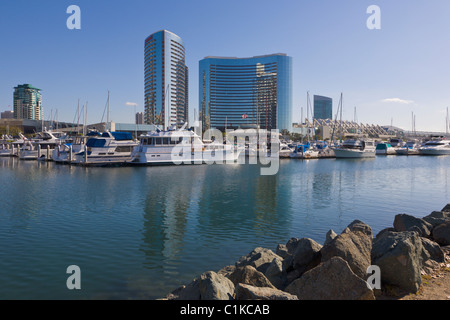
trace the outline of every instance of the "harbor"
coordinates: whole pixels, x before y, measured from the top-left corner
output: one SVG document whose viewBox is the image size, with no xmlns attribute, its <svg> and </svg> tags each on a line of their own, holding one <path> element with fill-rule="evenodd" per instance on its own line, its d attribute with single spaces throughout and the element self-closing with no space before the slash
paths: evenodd
<svg viewBox="0 0 450 320">
<path fill-rule="evenodd" d="M 1 201 L 3 207 L 0 222 L 2 253 L 9 259 L 2 259 L 1 298 L 9 299 L 158 299 L 207 270 L 217 270 L 232 263 L 258 246 L 272 248 L 292 237 L 308 237 L 320 243 L 329 229 L 342 230 L 356 218 L 372 226 L 374 234 L 392 224 L 395 215 L 405 212 L 418 217 L 425 216 L 438 205 L 449 200 L 450 157 L 402 156 L 384 156 L 374 158 L 305 160 L 281 159 L 279 171 L 276 175 L 262 176 L 257 165 L 244 164 L 141 167 L 131 166 L 106 168 L 60 165 L 52 161 L 25 161 L 15 157 L 0 157 Z M 82 273 L 82 290 L 72 291 L 66 288 L 67 275 L 65 271 L 68 265 L 78 265 Z"/>
<path fill-rule="evenodd" d="M 385 141 L 361 135 L 352 136 L 338 140 L 316 141 L 308 139 L 302 142 L 295 142 L 281 134 L 274 135 L 264 130 L 237 130 L 229 132 L 224 137 L 220 134 L 206 139 L 192 128 L 186 129 L 187 122 L 182 128 L 175 127 L 165 130 L 157 130 L 135 137 L 130 132 L 108 131 L 100 132 L 96 130 L 81 136 L 47 130 L 40 132 L 29 138 L 19 132 L 19 136 L 2 135 L 0 142 L 0 157 L 17 157 L 22 160 L 53 161 L 64 164 L 109 166 L 132 165 L 152 165 L 203 164 L 245 162 L 247 158 L 313 159 L 338 158 L 369 158 L 394 155 L 403 156 L 421 155 L 436 156 L 450 155 L 450 141 L 444 136 L 433 136 L 403 140 L 396 138 Z"/>
</svg>

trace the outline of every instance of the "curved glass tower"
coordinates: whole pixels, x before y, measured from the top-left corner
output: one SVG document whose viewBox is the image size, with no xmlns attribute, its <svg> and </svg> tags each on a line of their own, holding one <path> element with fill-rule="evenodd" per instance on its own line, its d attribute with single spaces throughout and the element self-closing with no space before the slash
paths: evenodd
<svg viewBox="0 0 450 320">
<path fill-rule="evenodd" d="M 251 125 L 258 126 L 262 129 L 286 129 L 291 131 L 292 127 L 292 58 L 284 54 L 271 54 L 273 55 L 258 56 L 246 58 L 206 57 L 199 62 L 199 83 L 200 121 L 202 121 L 203 130 L 214 128 L 224 131 L 225 128 L 234 129 Z"/>
<path fill-rule="evenodd" d="M 145 111 L 145 123 L 150 124 L 154 124 L 166 129 L 174 124 L 181 126 L 188 121 L 188 69 L 185 63 L 185 50 L 183 42 L 180 37 L 169 31 L 165 30 L 161 30 L 147 37 L 145 41 L 145 91 L 144 95 Z"/>
</svg>

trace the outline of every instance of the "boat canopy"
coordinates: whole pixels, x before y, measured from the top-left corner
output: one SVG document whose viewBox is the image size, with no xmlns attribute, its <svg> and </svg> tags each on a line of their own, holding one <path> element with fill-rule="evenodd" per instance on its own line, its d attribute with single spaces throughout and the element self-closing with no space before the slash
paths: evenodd
<svg viewBox="0 0 450 320">
<path fill-rule="evenodd" d="M 379 143 L 378 145 L 377 143 L 376 150 L 385 150 L 391 147 L 391 145 L 387 143 Z"/>
<path fill-rule="evenodd" d="M 114 138 L 114 139 L 119 141 L 128 140 L 132 140 L 132 134 L 128 132 L 110 132 L 110 133 Z M 106 132 L 105 131 L 102 135 L 102 137 L 109 137 L 108 133 Z"/>
</svg>

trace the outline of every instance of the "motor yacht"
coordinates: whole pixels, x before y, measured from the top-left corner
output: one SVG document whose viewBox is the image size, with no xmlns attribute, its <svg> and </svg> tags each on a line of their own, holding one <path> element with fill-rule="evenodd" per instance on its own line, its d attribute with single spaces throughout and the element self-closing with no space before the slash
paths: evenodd
<svg viewBox="0 0 450 320">
<path fill-rule="evenodd" d="M 74 158 L 71 163 L 80 165 L 91 166 L 98 166 L 121 165 L 132 162 L 134 158 L 134 149 L 139 145 L 138 141 L 133 140 L 131 133 L 125 132 L 111 132 L 107 131 L 99 135 L 93 136 L 88 139 L 82 151 L 74 154 Z"/>
<path fill-rule="evenodd" d="M 203 141 L 194 131 L 186 129 L 183 127 L 178 129 L 172 128 L 168 130 L 156 130 L 143 135 L 139 136 L 140 143 L 134 152 L 134 158 L 133 163 L 148 165 L 196 164 L 233 162 L 237 160 L 240 154 L 245 149 L 236 147 L 230 143 L 208 140 Z"/>
<path fill-rule="evenodd" d="M 450 140 L 441 139 L 437 140 L 432 139 L 423 144 L 418 150 L 420 155 L 450 155 Z"/>
<path fill-rule="evenodd" d="M 370 139 L 347 139 L 339 146 L 334 148 L 336 158 L 367 158 L 376 156 L 376 152 L 375 148 L 374 141 Z"/>
</svg>

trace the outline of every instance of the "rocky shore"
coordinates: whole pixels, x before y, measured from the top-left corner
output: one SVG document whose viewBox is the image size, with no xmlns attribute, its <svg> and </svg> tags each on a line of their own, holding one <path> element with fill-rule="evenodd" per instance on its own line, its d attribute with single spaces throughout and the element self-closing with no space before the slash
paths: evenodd
<svg viewBox="0 0 450 320">
<path fill-rule="evenodd" d="M 420 219 L 407 214 L 396 214 L 392 227 L 382 230 L 374 237 L 370 226 L 359 220 L 352 221 L 339 235 L 331 229 L 325 236 L 325 241 L 322 245 L 309 238 L 291 238 L 284 244 L 279 244 L 275 250 L 259 247 L 241 258 L 233 265 L 225 267 L 217 272 L 211 271 L 205 272 L 188 284 L 182 286 L 163 298 L 169 300 L 376 300 L 392 293 L 405 295 L 417 293 L 424 278 L 440 270 L 450 273 L 450 203 L 440 211 L 435 211 Z"/>
</svg>

